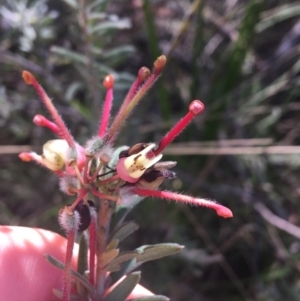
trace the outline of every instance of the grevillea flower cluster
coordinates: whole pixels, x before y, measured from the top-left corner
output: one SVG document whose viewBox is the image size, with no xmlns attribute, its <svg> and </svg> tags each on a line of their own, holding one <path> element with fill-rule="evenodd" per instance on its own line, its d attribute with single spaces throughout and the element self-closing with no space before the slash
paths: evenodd
<svg viewBox="0 0 300 301">
<path fill-rule="evenodd" d="M 103 300 L 105 292 L 105 282 L 107 271 L 103 262 L 103 254 L 107 249 L 107 236 L 111 214 L 118 205 L 128 204 L 138 197 L 155 197 L 195 205 L 203 206 L 215 210 L 218 215 L 225 218 L 232 218 L 232 212 L 227 208 L 213 201 L 172 192 L 160 190 L 159 187 L 164 180 L 174 178 L 176 174 L 171 170 L 177 163 L 172 161 L 161 161 L 163 156 L 162 152 L 189 123 L 195 117 L 203 112 L 204 104 L 199 100 L 195 100 L 190 103 L 187 114 L 157 143 L 139 143 L 131 147 L 125 146 L 116 148 L 115 143 L 118 134 L 135 107 L 160 75 L 166 63 L 166 57 L 162 55 L 155 60 L 152 73 L 146 66 L 141 68 L 124 101 L 117 114 L 110 124 L 113 95 L 114 77 L 108 74 L 102 82 L 107 91 L 97 134 L 88 140 L 84 146 L 78 144 L 69 131 L 47 94 L 32 74 L 27 71 L 22 72 L 25 83 L 34 87 L 52 117 L 52 121 L 41 115 L 36 115 L 32 121 L 38 126 L 48 128 L 56 135 L 58 139 L 47 141 L 43 147 L 43 154 L 39 155 L 33 152 L 20 153 L 19 157 L 24 161 L 35 161 L 58 175 L 60 182 L 60 188 L 64 193 L 75 196 L 73 203 L 61 209 L 59 213 L 59 223 L 66 232 L 68 242 L 64 267 L 65 273 L 65 280 L 63 285 L 62 298 L 66 301 L 70 299 L 71 281 L 71 267 L 72 251 L 77 233 L 85 230 L 89 233 L 88 246 L 89 250 L 88 277 L 89 282 L 95 289 L 91 295 L 86 296 L 86 300 Z"/>
</svg>

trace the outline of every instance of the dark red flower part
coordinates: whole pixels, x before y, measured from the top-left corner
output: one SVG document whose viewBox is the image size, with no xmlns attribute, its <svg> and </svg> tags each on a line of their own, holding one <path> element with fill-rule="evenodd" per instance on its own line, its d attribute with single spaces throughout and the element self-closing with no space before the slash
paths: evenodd
<svg viewBox="0 0 300 301">
<path fill-rule="evenodd" d="M 89 206 L 90 205 L 86 204 L 82 199 L 77 205 L 75 208 L 75 212 L 76 210 L 79 214 L 80 219 L 80 223 L 78 229 L 80 232 L 84 231 L 90 226 L 91 220 L 91 216 Z"/>
</svg>

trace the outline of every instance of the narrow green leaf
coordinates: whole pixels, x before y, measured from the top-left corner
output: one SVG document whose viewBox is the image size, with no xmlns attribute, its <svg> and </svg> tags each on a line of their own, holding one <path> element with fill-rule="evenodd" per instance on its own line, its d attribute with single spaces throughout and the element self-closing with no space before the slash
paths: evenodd
<svg viewBox="0 0 300 301">
<path fill-rule="evenodd" d="M 139 228 L 139 225 L 133 221 L 128 221 L 118 228 L 112 233 L 112 239 L 117 239 L 120 241 L 121 241 L 128 236 L 134 232 Z"/>
<path fill-rule="evenodd" d="M 140 272 L 135 272 L 129 275 L 112 290 L 104 299 L 104 301 L 123 301 L 127 298 L 134 288 L 139 282 L 140 278 L 141 277 Z"/>
<path fill-rule="evenodd" d="M 111 262 L 117 257 L 119 253 L 119 249 L 113 249 L 108 251 L 107 251 L 102 254 L 101 259 L 100 265 L 103 267 L 107 265 Z"/>
<path fill-rule="evenodd" d="M 97 26 L 90 27 L 89 32 L 91 34 L 98 34 L 102 35 L 104 33 L 109 30 L 113 30 L 128 29 L 131 27 L 131 24 L 129 19 L 121 19 L 123 20 L 113 21 L 106 21 L 96 25 Z"/>
<path fill-rule="evenodd" d="M 119 240 L 117 239 L 112 239 L 108 245 L 107 244 L 106 250 L 108 251 L 114 249 L 116 249 L 117 248 L 119 244 Z"/>
<path fill-rule="evenodd" d="M 60 290 L 56 289 L 52 289 L 53 292 L 55 296 L 59 298 L 60 299 L 62 299 L 63 295 L 63 292 Z M 70 301 L 74 300 L 74 301 L 78 300 L 82 300 L 82 298 L 76 295 L 72 294 L 70 296 Z"/>
<path fill-rule="evenodd" d="M 107 0 L 95 0 L 95 1 L 87 5 L 86 8 L 89 12 L 90 11 L 93 9 L 97 8 L 97 6 L 101 4 L 103 6 L 103 4 L 106 4 Z M 100 10 L 102 10 L 106 7 L 101 7 L 103 8 Z"/>
<path fill-rule="evenodd" d="M 164 243 L 162 244 L 150 245 L 146 245 L 136 249 L 136 252 L 138 252 L 137 261 L 139 263 L 157 259 L 177 253 L 183 249 L 185 247 L 174 243 Z"/>
<path fill-rule="evenodd" d="M 276 9 L 271 9 L 276 12 L 263 19 L 256 25 L 256 32 L 259 33 L 276 24 L 283 21 L 300 15 L 300 5 L 296 3 L 292 4 L 286 4 L 281 6 L 277 6 Z"/>
<path fill-rule="evenodd" d="M 71 270 L 71 275 L 81 283 L 87 290 L 93 294 L 94 294 L 94 288 L 85 277 L 73 270 Z M 62 270 L 66 269 L 65 268 L 65 267 L 64 263 L 63 263 L 52 256 L 48 254 L 45 254 L 44 256 L 49 263 Z"/>
<path fill-rule="evenodd" d="M 128 260 L 135 258 L 136 260 L 136 266 L 131 269 L 133 269 L 137 267 L 143 263 L 147 261 L 158 259 L 167 256 L 174 254 L 182 250 L 183 246 L 173 243 L 163 243 L 165 244 L 150 245 L 146 245 L 139 248 L 134 251 L 130 252 L 123 253 L 111 262 L 107 267 L 107 271 L 116 271 L 121 269 L 121 264 Z"/>
<path fill-rule="evenodd" d="M 102 54 L 103 59 L 108 60 L 114 60 L 120 56 L 123 58 L 125 58 L 133 54 L 135 50 L 136 49 L 132 46 L 128 45 L 124 45 L 122 46 L 116 47 L 110 50 L 103 52 L 103 56 Z"/>
<path fill-rule="evenodd" d="M 88 14 L 88 19 L 89 21 L 96 20 L 103 20 L 107 18 L 107 14 L 102 12 L 98 13 L 95 12 Z"/>
<path fill-rule="evenodd" d="M 171 300 L 167 297 L 162 295 L 153 295 L 155 296 L 150 296 L 140 297 L 128 300 L 131 301 L 167 301 Z"/>
<path fill-rule="evenodd" d="M 70 60 L 72 60 L 76 62 L 81 62 L 79 63 L 87 64 L 88 60 L 85 56 L 74 51 L 69 50 L 65 48 L 57 46 L 52 46 L 50 50 L 51 50 L 51 52 L 64 56 Z"/>
<path fill-rule="evenodd" d="M 98 63 L 93 63 L 95 64 L 94 67 L 99 70 L 101 76 L 104 75 L 111 74 L 115 77 L 116 81 L 118 78 L 118 74 L 111 68 L 104 64 Z"/>
<path fill-rule="evenodd" d="M 106 62 L 112 67 L 114 67 L 123 62 L 133 55 L 135 48 L 130 46 L 121 46 L 123 47 L 118 47 L 111 50 L 112 51 L 107 51 L 103 52 L 100 55 L 101 60 Z M 130 86 L 127 87 L 127 88 L 128 89 Z"/>
</svg>

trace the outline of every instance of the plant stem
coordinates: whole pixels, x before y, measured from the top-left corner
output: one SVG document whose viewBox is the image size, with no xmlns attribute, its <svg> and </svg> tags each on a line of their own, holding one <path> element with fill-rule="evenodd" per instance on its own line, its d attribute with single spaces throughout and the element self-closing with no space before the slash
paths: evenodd
<svg viewBox="0 0 300 301">
<path fill-rule="evenodd" d="M 100 199 L 100 206 L 98 216 L 97 251 L 97 257 L 96 280 L 96 288 L 98 296 L 98 300 L 102 300 L 105 290 L 106 275 L 106 271 L 102 264 L 101 259 L 104 252 L 105 252 L 109 230 L 110 222 L 112 214 L 115 208 L 115 202 L 113 202 L 108 200 Z"/>
<path fill-rule="evenodd" d="M 63 295 L 62 300 L 64 301 L 68 301 L 69 299 L 70 290 L 71 286 L 71 262 L 72 258 L 73 250 L 75 239 L 75 230 L 73 230 L 67 232 L 67 249 L 65 259 L 65 271 L 63 289 Z"/>
</svg>

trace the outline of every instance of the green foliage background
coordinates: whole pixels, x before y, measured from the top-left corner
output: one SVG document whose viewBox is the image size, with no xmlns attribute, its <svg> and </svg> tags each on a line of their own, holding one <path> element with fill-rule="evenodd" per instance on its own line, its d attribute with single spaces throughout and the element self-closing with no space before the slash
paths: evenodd
<svg viewBox="0 0 300 301">
<path fill-rule="evenodd" d="M 103 97 L 102 80 L 106 73 L 113 73 L 116 78 L 114 110 L 116 112 L 128 88 L 139 68 L 144 65 L 151 67 L 153 60 L 162 53 L 168 55 L 168 63 L 164 74 L 132 116 L 119 138 L 119 144 L 131 145 L 138 142 L 157 141 L 186 112 L 189 101 L 200 98 L 206 105 L 206 112 L 192 124 L 165 153 L 165 158 L 178 161 L 176 169 L 178 178 L 163 187 L 213 199 L 231 208 L 234 213 L 234 219 L 223 220 L 207 209 L 190 207 L 149 199 L 142 202 L 131 214 L 141 226 L 134 236 L 126 241 L 124 247 L 130 249 L 140 245 L 165 242 L 176 242 L 187 246 L 181 254 L 143 266 L 142 284 L 157 293 L 170 296 L 172 300 L 231 300 L 277 300 L 300 301 L 300 224 L 299 155 L 300 105 L 299 101 L 300 1 L 250 0 L 223 1 L 153 0 L 112 1 L 98 0 L 1 0 L 0 7 L 0 223 L 44 228 L 60 232 L 57 220 L 57 212 L 69 199 L 59 191 L 57 178 L 39 167 L 21 162 L 16 154 L 28 148 L 41 152 L 42 144 L 53 137 L 47 130 L 35 127 L 31 121 L 34 115 L 45 111 L 35 92 L 22 81 L 21 73 L 25 68 L 34 74 L 54 101 L 75 137 L 81 143 L 97 129 Z"/>
</svg>

